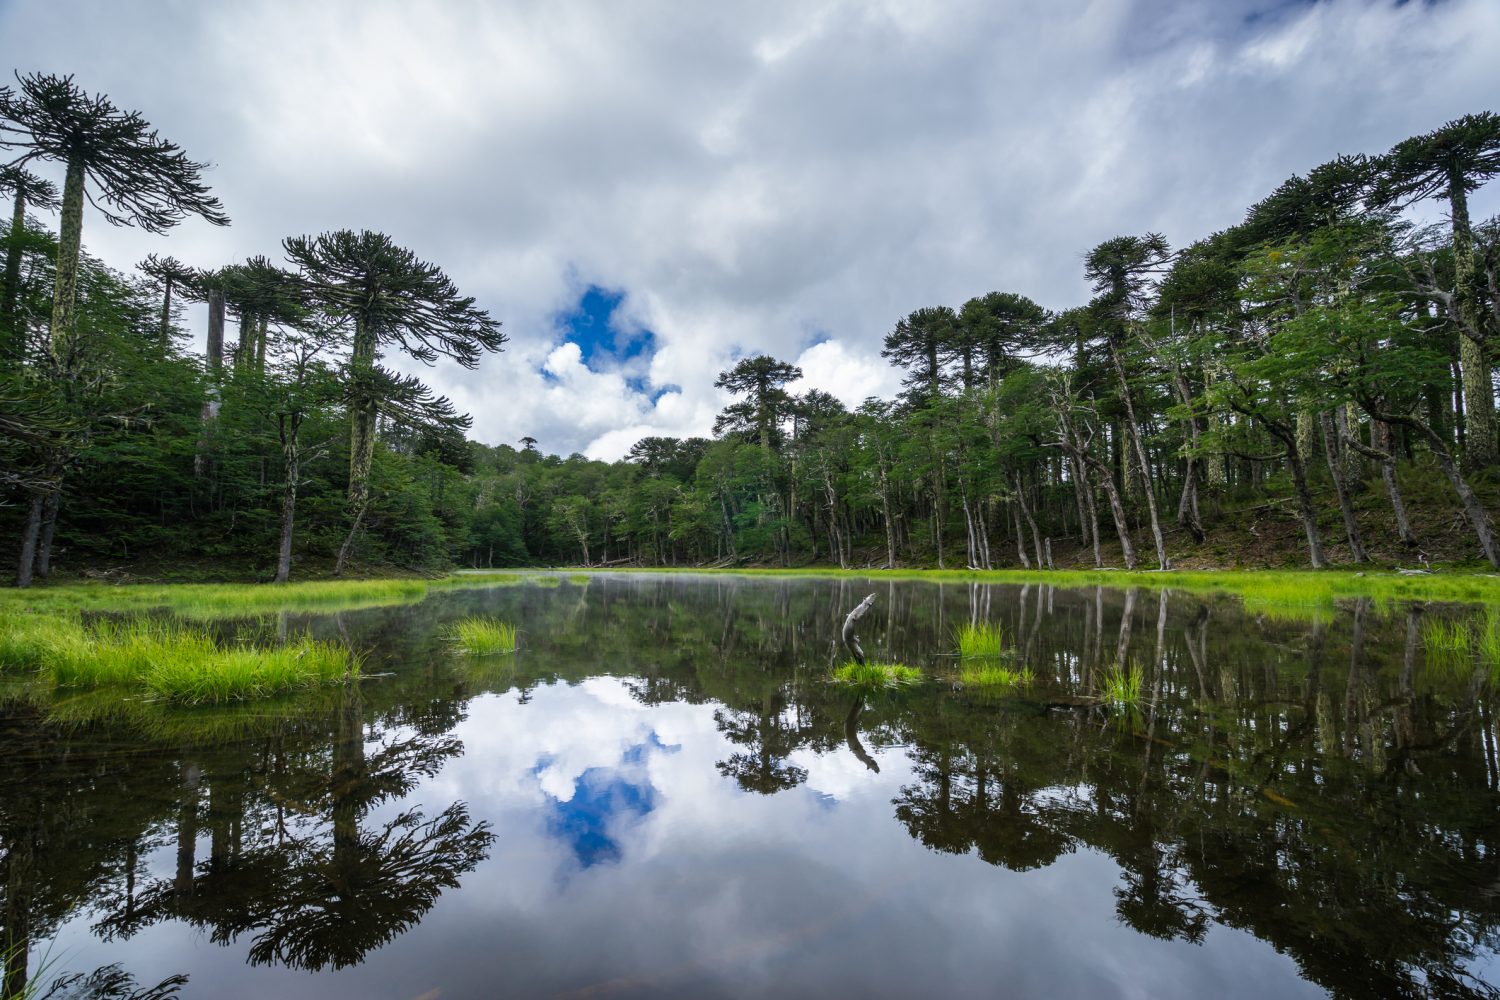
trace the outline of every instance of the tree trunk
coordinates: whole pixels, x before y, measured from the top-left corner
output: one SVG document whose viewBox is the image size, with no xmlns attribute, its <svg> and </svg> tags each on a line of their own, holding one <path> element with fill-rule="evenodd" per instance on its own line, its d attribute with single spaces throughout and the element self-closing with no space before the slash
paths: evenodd
<svg viewBox="0 0 1500 1000">
<path fill-rule="evenodd" d="M 1143 490 L 1147 504 L 1153 537 L 1160 570 L 1170 569 L 1170 561 L 1166 554 L 1163 534 L 1160 524 L 1151 474 L 1151 468 L 1142 439 L 1122 361 L 1116 348 L 1111 343 L 1110 354 L 1119 380 L 1122 399 L 1127 416 L 1129 437 L 1139 464 Z"/>
<path fill-rule="evenodd" d="M 1327 562 L 1322 546 L 1320 532 L 1317 524 L 1316 513 L 1307 479 L 1305 464 L 1297 450 L 1295 435 L 1289 435 L 1293 440 L 1282 439 L 1288 446 L 1288 461 L 1292 474 L 1299 507 L 1299 517 L 1302 522 L 1309 547 L 1310 562 L 1313 568 L 1326 568 Z"/>
<path fill-rule="evenodd" d="M 1325 455 L 1338 500 L 1352 558 L 1356 563 L 1368 562 L 1368 557 L 1361 540 L 1352 500 L 1345 477 L 1343 463 L 1338 446 L 1338 435 L 1333 414 L 1324 410 L 1319 416 L 1323 434 Z"/>
<path fill-rule="evenodd" d="M 49 577 L 53 541 L 60 504 L 60 489 L 48 493 L 43 505 L 43 517 L 36 555 L 36 576 L 44 580 Z"/>
<path fill-rule="evenodd" d="M 50 336 L 51 349 L 58 371 L 71 370 L 76 318 L 76 293 L 81 247 L 85 172 L 82 160 L 76 157 L 68 162 L 63 190 Z"/>
<path fill-rule="evenodd" d="M 1100 484 L 1106 493 L 1116 525 L 1117 535 L 1121 543 L 1123 556 L 1127 569 L 1133 570 L 1137 568 L 1138 562 L 1134 548 L 1129 537 L 1125 511 L 1119 490 L 1112 477 L 1109 468 L 1090 455 L 1087 459 L 1099 475 Z"/>
<path fill-rule="evenodd" d="M 1018 553 L 1021 564 L 1028 571 L 1031 567 L 1031 562 L 1026 552 L 1023 527 L 1018 503 L 1012 503 L 1011 506 Z"/>
<path fill-rule="evenodd" d="M 28 512 L 23 526 L 17 571 L 16 586 L 20 588 L 28 588 L 32 583 L 36 551 L 43 517 L 44 497 L 40 494 L 33 494 L 28 505 Z"/>
<path fill-rule="evenodd" d="M 18 365 L 24 354 L 25 342 L 24 331 L 19 314 L 21 255 L 25 221 L 26 190 L 18 181 L 5 260 L 3 285 L 0 289 L 0 337 L 0 363 Z"/>
<path fill-rule="evenodd" d="M 283 489 L 281 516 L 281 533 L 278 551 L 278 560 L 275 582 L 282 583 L 288 582 L 292 559 L 292 547 L 298 482 L 300 471 L 300 450 L 299 445 L 300 415 L 293 415 L 289 418 L 284 417 L 279 423 L 286 468 Z"/>
<path fill-rule="evenodd" d="M 1460 331 L 1459 345 L 1466 419 L 1466 438 L 1464 448 L 1464 466 L 1470 470 L 1483 468 L 1496 462 L 1495 417 L 1491 368 L 1487 359 L 1486 327 L 1482 313 L 1481 291 L 1477 275 L 1474 244 L 1463 178 L 1450 177 L 1449 190 L 1453 239 L 1453 256 L 1455 276 L 1455 295 Z"/>
</svg>

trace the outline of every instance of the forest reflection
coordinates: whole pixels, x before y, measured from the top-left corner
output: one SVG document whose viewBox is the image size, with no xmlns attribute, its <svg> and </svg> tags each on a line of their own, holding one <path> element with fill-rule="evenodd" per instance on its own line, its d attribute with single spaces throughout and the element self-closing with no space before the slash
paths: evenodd
<svg viewBox="0 0 1500 1000">
<path fill-rule="evenodd" d="M 786 581 L 622 575 L 563 585 L 446 593 L 419 605 L 293 620 L 291 629 L 345 636 L 383 677 L 291 705 L 154 718 L 17 696 L 0 713 L 0 833 L 4 846 L 6 996 L 21 995 L 30 947 L 83 913 L 97 938 L 126 941 L 151 926 L 178 922 L 245 953 L 246 962 L 311 970 L 348 968 L 411 928 L 487 859 L 496 835 L 463 799 L 432 799 L 433 779 L 466 749 L 455 733 L 474 697 L 503 691 L 527 700 L 543 686 L 616 676 L 640 705 L 706 705 L 723 739 L 719 758 L 700 762 L 748 794 L 774 796 L 805 784 L 809 756 L 843 755 L 873 774 L 897 754 L 910 762 L 889 813 L 924 848 L 1028 873 L 1079 850 L 1106 854 L 1121 870 L 1113 899 L 1118 920 L 1151 938 L 1201 943 L 1216 924 L 1248 931 L 1294 959 L 1303 977 L 1338 996 L 1493 996 L 1473 970 L 1497 950 L 1500 880 L 1495 857 L 1500 778 L 1489 666 L 1435 655 L 1423 641 L 1429 621 L 1463 620 L 1465 609 L 1350 601 L 1308 616 L 1245 608 L 1234 598 L 1156 591 L 819 580 Z M 860 633 L 872 655 L 921 667 L 931 680 L 898 692 L 857 692 L 829 683 L 842 616 L 873 588 L 878 603 Z M 1000 692 L 962 683 L 953 635 L 960 624 L 998 623 L 1032 684 Z M 437 638 L 444 623 L 481 612 L 523 625 L 523 652 L 500 662 L 453 658 Z M 1120 705 L 1101 696 L 1101 677 L 1123 670 L 1139 678 L 1139 699 Z M 286 620 L 223 622 L 226 629 L 288 630 Z M 172 869 L 149 872 L 141 859 L 175 851 Z"/>
</svg>

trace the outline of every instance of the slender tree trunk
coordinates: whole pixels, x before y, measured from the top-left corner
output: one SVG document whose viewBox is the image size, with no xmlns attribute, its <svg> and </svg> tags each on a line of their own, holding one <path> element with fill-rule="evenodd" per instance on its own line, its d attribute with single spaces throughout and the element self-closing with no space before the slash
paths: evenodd
<svg viewBox="0 0 1500 1000">
<path fill-rule="evenodd" d="M 1018 502 L 1011 504 L 1016 541 L 1019 558 L 1023 568 L 1030 570 L 1031 563 L 1026 551 L 1025 545 L 1024 534 Z"/>
<path fill-rule="evenodd" d="M 1368 557 L 1361 540 L 1351 495 L 1345 478 L 1343 464 L 1338 446 L 1338 434 L 1333 415 L 1325 410 L 1319 416 L 1323 434 L 1325 456 L 1338 500 L 1352 559 L 1358 563 L 1368 562 Z"/>
<path fill-rule="evenodd" d="M 170 345 L 171 337 L 171 314 L 173 283 L 172 277 L 168 274 L 164 279 L 164 296 L 161 316 L 159 336 L 160 344 L 164 350 Z"/>
<path fill-rule="evenodd" d="M 44 498 L 41 494 L 33 494 L 28 504 L 28 512 L 23 525 L 19 558 L 17 568 L 16 587 L 25 589 L 31 585 L 33 578 L 35 558 L 43 516 Z"/>
<path fill-rule="evenodd" d="M 1486 467 L 1496 462 L 1495 416 L 1491 367 L 1487 357 L 1480 285 L 1478 281 L 1473 237 L 1463 179 L 1456 176 L 1450 178 L 1449 190 L 1453 238 L 1453 256 L 1455 276 L 1455 294 L 1460 330 L 1459 344 L 1466 417 L 1466 437 L 1464 449 L 1464 466 L 1470 470 Z"/>
<path fill-rule="evenodd" d="M 1307 478 L 1305 465 L 1296 445 L 1296 435 L 1288 435 L 1292 440 L 1282 439 L 1288 446 L 1288 460 L 1299 505 L 1299 517 L 1302 522 L 1308 543 L 1310 560 L 1313 568 L 1325 568 L 1327 564 L 1321 541 L 1321 537 L 1317 522 L 1317 516 Z"/>
<path fill-rule="evenodd" d="M 373 461 L 378 405 L 369 385 L 374 369 L 376 338 L 366 319 L 357 320 L 351 359 L 351 378 L 356 388 L 349 404 L 351 425 L 350 464 L 348 487 L 348 503 L 351 519 L 351 527 L 336 560 L 335 575 L 342 574 L 355 537 L 363 521 L 369 502 L 369 479 Z"/>
<path fill-rule="evenodd" d="M 1117 534 L 1122 546 L 1122 553 L 1127 569 L 1133 570 L 1137 568 L 1138 562 L 1136 553 L 1129 536 L 1125 511 L 1119 490 L 1112 477 L 1109 468 L 1090 455 L 1087 459 L 1099 475 L 1101 487 L 1105 490 L 1116 526 Z"/>
<path fill-rule="evenodd" d="M 278 551 L 276 582 L 284 583 L 289 580 L 292 558 L 292 549 L 298 482 L 300 473 L 300 458 L 299 435 L 301 418 L 300 414 L 293 414 L 279 419 L 279 428 L 286 466 L 281 507 L 281 533 Z"/>
<path fill-rule="evenodd" d="M 1025 499 L 1025 485 L 1019 473 L 1016 473 L 1014 480 L 1020 510 L 1031 530 L 1036 558 L 1037 566 L 1040 569 L 1045 567 L 1042 542 L 1040 532 L 1031 510 Z"/>
<path fill-rule="evenodd" d="M 24 354 L 25 343 L 24 332 L 19 313 L 20 280 L 23 238 L 25 225 L 26 190 L 18 181 L 15 197 L 8 245 L 6 250 L 3 285 L 0 289 L 0 333 L 4 338 L 0 343 L 0 363 L 19 363 Z"/>
<path fill-rule="evenodd" d="M 1159 563 L 1159 568 L 1165 570 L 1170 568 L 1170 561 L 1166 554 L 1164 538 L 1160 524 L 1151 474 L 1151 468 L 1142 439 L 1122 361 L 1115 346 L 1110 344 L 1110 353 L 1117 374 L 1128 423 L 1129 436 L 1139 463 L 1143 490 L 1147 504 L 1155 548 Z"/>
<path fill-rule="evenodd" d="M 1383 453 L 1380 459 L 1381 475 L 1391 502 L 1400 540 L 1408 547 L 1414 548 L 1418 546 L 1418 542 L 1412 530 L 1398 482 L 1394 443 L 1390 425 L 1382 421 L 1374 421 L 1374 432 L 1377 437 L 1377 446 Z"/>
<path fill-rule="evenodd" d="M 51 349 L 58 371 L 69 371 L 72 366 L 76 317 L 76 292 L 81 248 L 85 171 L 81 159 L 75 158 L 68 163 L 63 190 L 50 336 Z"/>
<path fill-rule="evenodd" d="M 53 541 L 59 511 L 61 494 L 59 489 L 47 494 L 43 506 L 43 517 L 36 555 L 36 576 L 46 580 L 50 575 L 50 567 Z"/>
</svg>

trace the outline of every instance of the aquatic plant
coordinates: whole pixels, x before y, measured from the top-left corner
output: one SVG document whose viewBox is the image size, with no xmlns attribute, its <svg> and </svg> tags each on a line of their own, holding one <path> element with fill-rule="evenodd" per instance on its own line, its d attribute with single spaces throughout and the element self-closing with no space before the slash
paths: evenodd
<svg viewBox="0 0 1500 1000">
<path fill-rule="evenodd" d="M 956 637 L 960 657 L 964 659 L 984 658 L 989 659 L 998 659 L 1007 655 L 1012 651 L 1006 649 L 1004 630 L 1000 625 L 990 623 L 964 624 L 957 630 Z"/>
<path fill-rule="evenodd" d="M 911 685 L 921 680 L 922 674 L 920 670 L 903 664 L 871 662 L 861 663 L 849 661 L 836 668 L 831 676 L 835 682 L 844 685 L 876 689 L 892 689 Z"/>
<path fill-rule="evenodd" d="M 986 689 L 1012 689 L 1029 687 L 1034 680 L 1034 676 L 1031 671 L 1023 668 L 1013 669 L 994 664 L 983 664 L 979 665 L 966 665 L 961 672 L 960 677 L 965 686 Z"/>
<path fill-rule="evenodd" d="M 1105 702 L 1120 706 L 1136 706 L 1142 701 L 1142 679 L 1140 673 L 1126 667 L 1106 670 L 1101 673 L 1099 680 L 1100 695 Z"/>
<path fill-rule="evenodd" d="M 472 655 L 484 655 L 513 652 L 517 649 L 517 628 L 513 625 L 492 618 L 470 617 L 454 623 L 444 630 L 444 637 L 463 652 Z"/>
<path fill-rule="evenodd" d="M 541 587 L 556 587 L 560 586 L 562 582 L 562 578 L 556 575 L 536 574 L 526 578 L 528 583 Z"/>
<path fill-rule="evenodd" d="M 592 579 L 589 574 L 572 574 L 567 577 L 568 582 L 575 585 L 584 586 L 588 585 Z"/>
</svg>

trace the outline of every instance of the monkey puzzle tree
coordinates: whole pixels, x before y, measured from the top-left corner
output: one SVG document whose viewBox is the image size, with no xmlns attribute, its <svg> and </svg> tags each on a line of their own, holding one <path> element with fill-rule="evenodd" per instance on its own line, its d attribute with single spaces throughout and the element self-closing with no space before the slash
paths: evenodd
<svg viewBox="0 0 1500 1000">
<path fill-rule="evenodd" d="M 445 399 L 434 399 L 416 379 L 397 377 L 377 364 L 383 348 L 393 347 L 427 365 L 443 356 L 474 369 L 485 351 L 499 351 L 506 340 L 498 324 L 469 297 L 462 296 L 438 266 L 421 260 L 380 232 L 342 230 L 313 237 L 290 237 L 283 242 L 289 260 L 300 269 L 308 297 L 353 325 L 346 379 L 351 432 L 348 498 L 352 526 L 339 554 L 335 572 L 341 572 L 368 507 L 371 464 L 373 460 L 377 415 L 391 403 L 417 410 L 433 407 L 453 414 Z"/>
<path fill-rule="evenodd" d="M 0 195 L 10 195 L 13 199 L 13 213 L 6 246 L 3 286 L 0 290 L 0 339 L 0 357 L 19 357 L 24 339 L 18 314 L 21 283 L 21 267 L 25 238 L 25 213 L 28 208 L 55 210 L 59 204 L 56 186 L 18 166 L 2 166 L 0 170 Z"/>
<path fill-rule="evenodd" d="M 171 316 L 174 288 L 181 288 L 190 284 L 197 272 L 172 256 L 160 257 L 153 252 L 137 265 L 137 269 L 160 284 L 163 289 L 163 300 L 160 325 L 160 342 L 164 347 L 171 341 Z"/>
<path fill-rule="evenodd" d="M 714 434 L 722 434 L 726 431 L 743 434 L 747 439 L 757 441 L 763 449 L 779 448 L 781 440 L 781 425 L 792 412 L 795 399 L 784 390 L 785 385 L 802 377 L 802 369 L 766 355 L 742 358 L 733 368 L 720 373 L 714 384 L 716 388 L 724 389 L 746 398 L 726 407 L 715 422 Z"/>
<path fill-rule="evenodd" d="M 1369 200 L 1382 207 L 1393 207 L 1433 197 L 1446 197 L 1450 211 L 1453 246 L 1455 314 L 1459 324 L 1461 369 L 1467 418 L 1464 452 L 1465 465 L 1472 469 L 1492 464 L 1497 460 L 1494 405 L 1489 344 L 1495 330 L 1483 311 L 1483 283 L 1476 261 L 1473 229 L 1468 210 L 1468 195 L 1500 172 L 1500 116 L 1487 112 L 1461 117 L 1434 131 L 1402 141 L 1377 161 L 1379 175 Z"/>
<path fill-rule="evenodd" d="M 949 306 L 920 308 L 898 322 L 894 330 L 885 337 L 882 356 L 911 373 L 903 381 L 909 401 L 915 406 L 940 394 L 944 361 L 955 339 L 958 327 L 958 316 Z"/>
<path fill-rule="evenodd" d="M 75 306 L 85 196 L 114 225 L 135 225 L 153 233 L 161 233 L 189 215 L 197 215 L 218 226 L 230 221 L 200 178 L 205 165 L 188 159 L 178 146 L 159 137 L 139 113 L 121 111 L 104 95 L 88 95 L 69 77 L 38 73 L 18 77 L 21 90 L 0 93 L 0 144 L 23 151 L 12 166 L 20 166 L 33 159 L 53 159 L 65 165 L 58 253 L 51 327 L 52 353 L 64 370 L 70 367 L 75 337 Z"/>
</svg>

